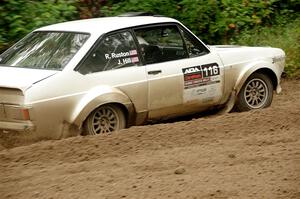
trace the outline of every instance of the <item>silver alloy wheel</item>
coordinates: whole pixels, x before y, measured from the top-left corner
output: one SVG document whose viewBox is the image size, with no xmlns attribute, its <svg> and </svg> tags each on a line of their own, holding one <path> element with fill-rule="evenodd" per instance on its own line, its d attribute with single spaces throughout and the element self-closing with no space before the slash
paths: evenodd
<svg viewBox="0 0 300 199">
<path fill-rule="evenodd" d="M 99 107 L 92 115 L 89 122 L 91 123 L 89 124 L 91 128 L 89 133 L 93 135 L 105 133 L 110 133 L 114 131 L 119 129 L 119 124 L 120 118 L 118 114 L 112 107 L 108 106 L 101 106 L 103 107 Z"/>
<path fill-rule="evenodd" d="M 251 80 L 247 83 L 247 84 L 244 91 L 244 95 L 245 101 L 250 108 L 255 109 L 261 108 L 264 106 L 269 94 L 267 85 L 266 84 L 262 79 L 255 78 Z"/>
</svg>

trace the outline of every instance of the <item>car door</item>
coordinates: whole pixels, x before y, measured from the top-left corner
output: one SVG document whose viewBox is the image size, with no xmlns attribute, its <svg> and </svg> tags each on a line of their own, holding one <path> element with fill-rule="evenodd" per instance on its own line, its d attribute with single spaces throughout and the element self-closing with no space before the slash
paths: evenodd
<svg viewBox="0 0 300 199">
<path fill-rule="evenodd" d="M 202 42 L 187 30 L 183 27 L 179 26 L 180 31 L 182 34 L 189 57 L 187 62 L 187 65 L 182 68 L 184 85 L 183 94 L 183 102 L 186 106 L 191 105 L 191 108 L 196 107 L 200 109 L 204 109 L 210 106 L 218 104 L 222 98 L 224 89 L 224 67 L 222 62 L 218 54 L 214 52 L 209 50 Z"/>
<path fill-rule="evenodd" d="M 142 67 L 135 41 L 130 30 L 122 30 L 109 33 L 103 36 L 96 43 L 76 70 L 83 75 L 80 87 L 85 91 L 91 91 L 95 93 L 92 95 L 102 95 L 103 92 L 110 92 L 107 88 L 116 88 L 127 96 L 131 101 L 137 113 L 142 113 L 147 111 L 147 98 L 148 88 L 145 66 Z M 105 103 L 109 103 L 111 99 L 106 99 Z M 114 94 L 109 97 L 114 98 Z"/>
<path fill-rule="evenodd" d="M 158 119 L 164 117 L 169 117 L 195 111 L 194 108 L 209 105 L 215 103 L 221 96 L 221 72 L 220 68 L 221 64 L 219 58 L 208 50 L 199 40 L 195 42 L 187 32 L 179 28 L 177 24 L 162 24 L 138 28 L 134 30 L 138 41 L 145 66 L 148 80 L 148 107 L 149 113 L 148 117 L 151 119 Z"/>
</svg>

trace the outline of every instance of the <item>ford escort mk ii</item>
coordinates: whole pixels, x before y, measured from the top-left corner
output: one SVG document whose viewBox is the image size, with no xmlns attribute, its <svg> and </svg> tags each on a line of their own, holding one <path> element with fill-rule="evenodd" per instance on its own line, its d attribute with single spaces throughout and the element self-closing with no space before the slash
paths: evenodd
<svg viewBox="0 0 300 199">
<path fill-rule="evenodd" d="M 40 137 L 58 138 L 67 136 L 70 128 L 78 129 L 82 134 L 95 134 L 108 133 L 134 125 L 140 125 L 148 121 L 157 120 L 195 113 L 214 107 L 227 107 L 227 112 L 234 106 L 240 111 L 263 108 L 270 106 L 274 91 L 281 92 L 280 78 L 284 68 L 285 54 L 281 49 L 268 47 L 212 46 L 207 46 L 182 24 L 176 20 L 172 18 L 153 16 L 123 17 L 119 16 L 75 21 L 62 23 L 48 26 L 35 30 L 6 51 L 0 57 L 0 129 L 7 131 L 31 132 Z"/>
</svg>

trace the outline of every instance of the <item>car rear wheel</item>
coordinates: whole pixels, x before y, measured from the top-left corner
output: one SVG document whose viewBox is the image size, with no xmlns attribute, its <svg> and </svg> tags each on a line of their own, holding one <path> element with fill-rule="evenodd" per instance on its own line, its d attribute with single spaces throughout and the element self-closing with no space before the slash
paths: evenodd
<svg viewBox="0 0 300 199">
<path fill-rule="evenodd" d="M 271 105 L 273 97 L 273 85 L 269 77 L 263 74 L 258 73 L 254 73 L 247 79 L 240 92 L 237 99 L 236 108 L 240 111 L 246 111 L 250 110 L 255 109 L 265 108 Z"/>
<path fill-rule="evenodd" d="M 84 128 L 84 134 L 89 135 L 93 135 L 109 133 L 122 129 L 126 127 L 126 121 L 125 116 L 123 112 L 118 106 L 114 105 L 103 105 L 94 110 L 88 117 L 85 123 Z"/>
</svg>

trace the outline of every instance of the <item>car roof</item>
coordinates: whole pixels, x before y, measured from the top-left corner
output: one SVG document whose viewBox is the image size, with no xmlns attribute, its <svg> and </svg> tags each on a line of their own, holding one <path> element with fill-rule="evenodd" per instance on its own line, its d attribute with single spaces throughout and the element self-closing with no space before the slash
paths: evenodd
<svg viewBox="0 0 300 199">
<path fill-rule="evenodd" d="M 174 22 L 178 22 L 177 20 L 170 18 L 166 17 L 150 16 L 146 16 L 124 17 L 118 16 L 120 17 L 107 17 L 87 19 L 72 21 L 61 23 L 51 25 L 40 28 L 35 31 L 64 31 L 81 32 L 85 32 L 93 34 L 101 34 L 120 29 L 137 26 L 151 24 L 161 23 Z"/>
</svg>

